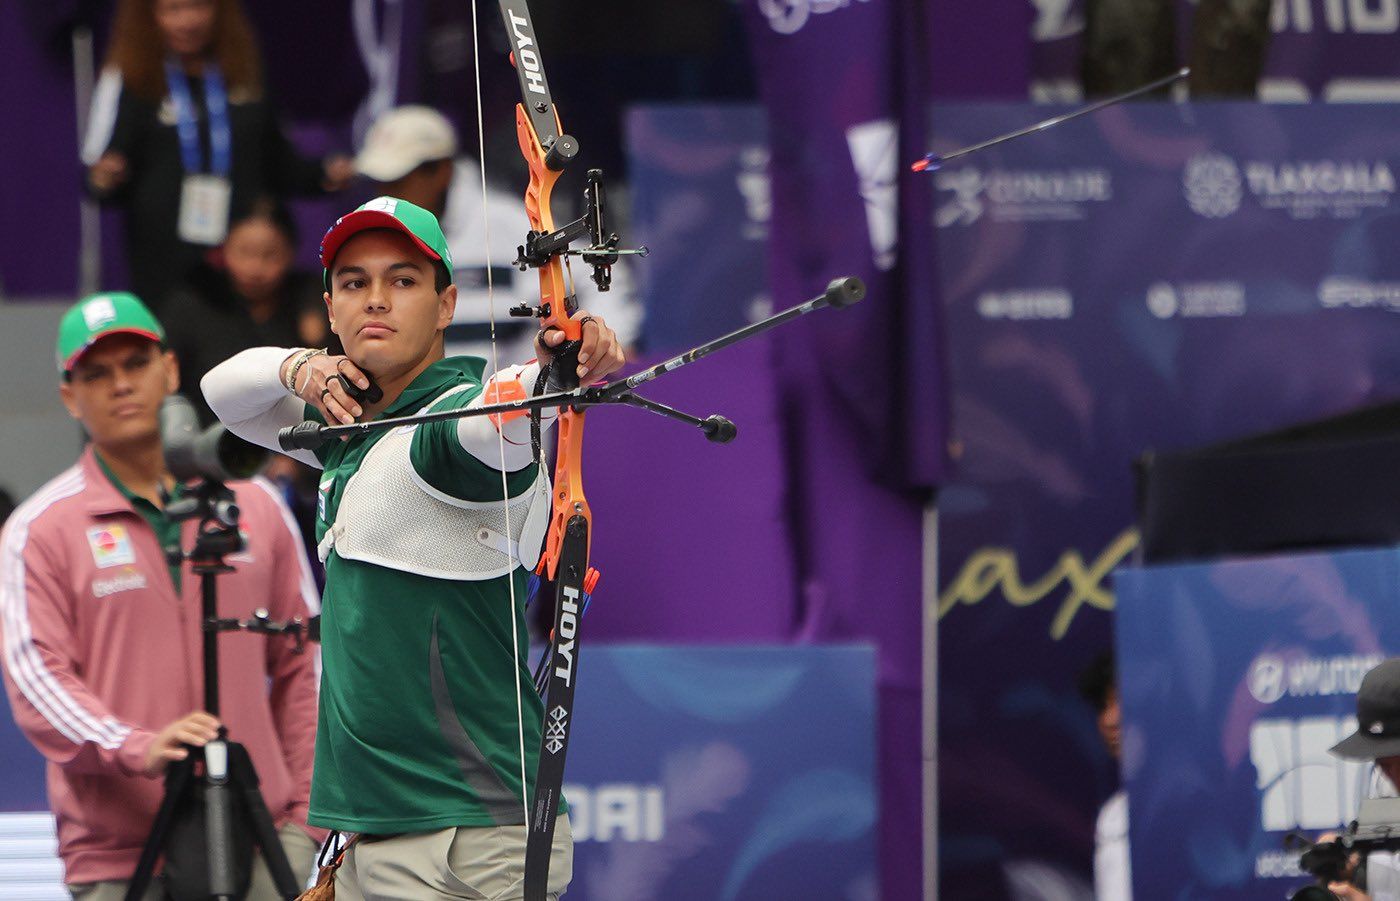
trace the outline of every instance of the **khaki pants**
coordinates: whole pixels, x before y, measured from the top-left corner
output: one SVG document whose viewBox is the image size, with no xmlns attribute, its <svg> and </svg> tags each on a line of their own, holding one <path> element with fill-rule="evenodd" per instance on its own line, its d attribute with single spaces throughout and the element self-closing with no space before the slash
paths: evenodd
<svg viewBox="0 0 1400 901">
<path fill-rule="evenodd" d="M 526 834 L 524 826 L 460 827 L 358 841 L 347 854 L 336 875 L 336 901 L 446 901 L 450 899 L 470 899 L 474 901 L 510 901 L 522 898 Z M 557 819 L 548 880 L 549 901 L 556 901 L 568 886 L 572 875 L 573 841 L 567 814 Z"/>
<path fill-rule="evenodd" d="M 313 869 L 318 848 L 314 840 L 302 829 L 294 824 L 288 823 L 278 831 L 281 842 L 299 886 L 307 881 Z M 97 883 L 71 884 L 67 886 L 75 901 L 123 901 L 128 885 L 127 881 L 106 881 Z M 259 854 L 254 861 L 247 901 L 281 901 L 281 896 L 277 893 L 270 872 Z M 143 901 L 160 901 L 164 896 L 162 887 L 158 879 L 153 879 L 143 897 Z"/>
</svg>

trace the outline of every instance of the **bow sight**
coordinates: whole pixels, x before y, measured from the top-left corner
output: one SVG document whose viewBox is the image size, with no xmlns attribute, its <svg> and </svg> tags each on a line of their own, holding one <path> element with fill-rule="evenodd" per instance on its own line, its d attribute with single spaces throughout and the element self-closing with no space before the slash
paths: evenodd
<svg viewBox="0 0 1400 901">
<path fill-rule="evenodd" d="M 523 245 L 518 246 L 518 255 L 513 264 L 521 271 L 542 266 L 557 255 L 579 256 L 593 268 L 592 279 L 600 291 L 609 291 L 611 286 L 611 267 L 620 255 L 646 256 L 650 252 L 646 246 L 630 249 L 619 248 L 620 235 L 607 232 L 604 223 L 604 198 L 601 169 L 591 169 L 587 171 L 584 193 L 585 210 L 584 215 L 552 232 L 529 231 Z M 514 317 L 542 317 L 548 315 L 548 310 L 528 304 L 521 304 L 508 311 Z M 571 249 L 569 245 L 585 235 L 589 237 L 591 244 L 582 250 Z"/>
</svg>

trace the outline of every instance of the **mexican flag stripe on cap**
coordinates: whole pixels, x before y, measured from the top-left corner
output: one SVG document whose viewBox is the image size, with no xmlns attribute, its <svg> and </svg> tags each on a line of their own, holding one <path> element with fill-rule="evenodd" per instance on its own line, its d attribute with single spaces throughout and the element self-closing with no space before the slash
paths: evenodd
<svg viewBox="0 0 1400 901">
<path fill-rule="evenodd" d="M 330 268 L 339 250 L 349 238 L 366 229 L 384 228 L 399 231 L 407 235 L 424 254 L 443 265 L 450 281 L 454 267 L 444 234 L 436 217 L 430 212 L 405 200 L 381 195 L 338 219 L 324 236 L 320 250 L 321 261 L 325 268 L 323 279 L 326 290 L 330 290 Z"/>
</svg>

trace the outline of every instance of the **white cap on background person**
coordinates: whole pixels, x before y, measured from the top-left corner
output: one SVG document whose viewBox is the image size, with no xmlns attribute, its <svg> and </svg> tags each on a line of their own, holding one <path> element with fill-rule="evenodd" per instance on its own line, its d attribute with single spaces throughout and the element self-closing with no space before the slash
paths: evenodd
<svg viewBox="0 0 1400 901">
<path fill-rule="evenodd" d="M 455 129 L 446 117 L 430 107 L 418 105 L 406 105 L 389 110 L 378 118 L 368 132 L 364 145 L 354 162 L 356 172 L 378 182 L 393 182 L 405 176 L 423 163 L 455 157 L 457 150 L 457 138 Z"/>
</svg>

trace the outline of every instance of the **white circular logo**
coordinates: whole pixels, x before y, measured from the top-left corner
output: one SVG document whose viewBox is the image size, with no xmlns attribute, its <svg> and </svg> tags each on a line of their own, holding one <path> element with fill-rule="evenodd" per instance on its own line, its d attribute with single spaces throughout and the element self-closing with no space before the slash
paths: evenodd
<svg viewBox="0 0 1400 901">
<path fill-rule="evenodd" d="M 1183 177 L 1184 193 L 1189 206 L 1195 213 L 1208 218 L 1219 218 L 1230 215 L 1239 209 L 1243 195 L 1243 182 L 1238 167 L 1230 157 L 1216 153 L 1202 153 L 1194 156 L 1188 161 Z"/>
<path fill-rule="evenodd" d="M 781 34 L 794 34 L 805 25 L 812 11 L 810 0 L 759 0 L 759 9 L 768 20 L 773 30 Z"/>
<path fill-rule="evenodd" d="M 1283 697 L 1285 689 L 1284 679 L 1285 665 L 1281 658 L 1271 655 L 1261 655 L 1252 663 L 1248 676 L 1248 687 L 1251 694 L 1260 703 L 1271 704 Z"/>
<path fill-rule="evenodd" d="M 1155 317 L 1162 319 L 1169 319 L 1178 312 L 1179 304 L 1177 294 L 1172 285 L 1166 282 L 1159 282 L 1151 285 L 1147 290 L 1146 303 L 1149 310 Z"/>
</svg>

